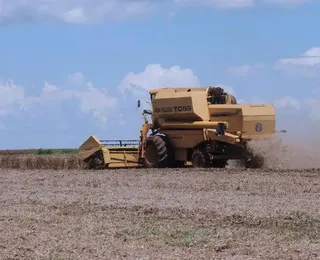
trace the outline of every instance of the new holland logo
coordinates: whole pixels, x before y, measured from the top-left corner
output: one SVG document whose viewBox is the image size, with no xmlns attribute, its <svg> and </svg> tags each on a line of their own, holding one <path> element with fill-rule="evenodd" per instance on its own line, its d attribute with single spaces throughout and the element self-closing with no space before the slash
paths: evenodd
<svg viewBox="0 0 320 260">
<path fill-rule="evenodd" d="M 261 132 L 263 129 L 263 124 L 260 122 L 258 122 L 255 127 L 256 132 Z"/>
<path fill-rule="evenodd" d="M 172 107 L 156 107 L 155 110 L 156 113 L 164 113 L 181 112 L 188 112 L 192 111 L 192 106 L 174 106 Z"/>
</svg>

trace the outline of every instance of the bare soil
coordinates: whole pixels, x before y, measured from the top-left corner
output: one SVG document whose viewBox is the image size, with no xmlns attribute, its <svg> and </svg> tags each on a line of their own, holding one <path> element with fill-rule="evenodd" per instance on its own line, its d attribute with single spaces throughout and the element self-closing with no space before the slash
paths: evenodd
<svg viewBox="0 0 320 260">
<path fill-rule="evenodd" d="M 153 170 L 107 170 L 101 171 L 67 170 L 26 170 L 2 169 L 0 177 L 0 208 L 0 259 L 269 259 L 320 259 L 320 170 L 300 170 L 263 170 L 250 171 L 231 169 L 214 170 L 210 169 L 197 171 L 190 169 Z"/>
</svg>

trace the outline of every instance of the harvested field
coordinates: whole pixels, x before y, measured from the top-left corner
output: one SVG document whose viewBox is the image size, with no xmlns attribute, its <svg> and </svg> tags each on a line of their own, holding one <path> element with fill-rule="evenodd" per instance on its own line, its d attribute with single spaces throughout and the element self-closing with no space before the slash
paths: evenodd
<svg viewBox="0 0 320 260">
<path fill-rule="evenodd" d="M 1 259 L 269 259 L 300 259 L 320 259 L 320 170 L 243 171 L 233 169 L 196 171 L 192 169 L 158 170 L 139 170 L 86 171 L 82 170 L 59 171 L 37 170 L 2 170 L 0 177 L 1 206 L 0 227 L 0 251 Z"/>
</svg>

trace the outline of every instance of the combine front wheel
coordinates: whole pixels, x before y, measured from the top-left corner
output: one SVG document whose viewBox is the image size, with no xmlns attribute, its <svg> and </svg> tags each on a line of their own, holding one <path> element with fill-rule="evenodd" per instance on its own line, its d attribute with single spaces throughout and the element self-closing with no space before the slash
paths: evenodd
<svg viewBox="0 0 320 260">
<path fill-rule="evenodd" d="M 145 166 L 149 168 L 162 168 L 169 167 L 171 163 L 172 159 L 170 148 L 164 137 L 157 135 L 153 136 L 149 136 L 146 141 L 145 158 Z"/>
</svg>

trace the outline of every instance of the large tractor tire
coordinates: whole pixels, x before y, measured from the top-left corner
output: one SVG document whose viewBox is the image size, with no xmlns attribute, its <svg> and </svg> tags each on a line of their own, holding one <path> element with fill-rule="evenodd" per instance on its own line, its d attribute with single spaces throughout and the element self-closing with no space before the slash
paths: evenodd
<svg viewBox="0 0 320 260">
<path fill-rule="evenodd" d="M 171 167 L 172 163 L 172 152 L 169 144 L 167 140 L 164 136 L 155 135 L 153 136 L 149 136 L 146 141 L 145 156 L 145 162 L 144 160 L 145 167 L 150 168 L 162 168 Z"/>
<path fill-rule="evenodd" d="M 228 164 L 228 160 L 222 159 L 214 159 L 216 160 L 212 160 L 212 167 L 215 168 L 225 168 Z"/>
<path fill-rule="evenodd" d="M 200 149 L 198 149 L 194 151 L 192 155 L 192 164 L 194 168 L 207 168 L 210 164 L 210 160 L 209 160 L 207 155 L 206 152 L 205 152 Z"/>
<path fill-rule="evenodd" d="M 263 156 L 261 155 L 253 155 L 245 159 L 244 164 L 246 169 L 247 168 L 255 169 L 262 168 L 264 165 L 265 161 Z"/>
</svg>

